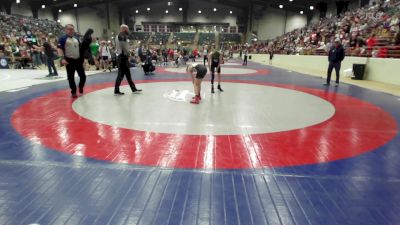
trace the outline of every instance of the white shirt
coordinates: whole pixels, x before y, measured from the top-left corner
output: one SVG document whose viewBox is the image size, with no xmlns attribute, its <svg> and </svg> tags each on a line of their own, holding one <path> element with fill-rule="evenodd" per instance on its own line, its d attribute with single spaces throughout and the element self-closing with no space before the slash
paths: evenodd
<svg viewBox="0 0 400 225">
<path fill-rule="evenodd" d="M 110 59 L 111 55 L 108 45 L 107 47 L 107 45 L 103 45 L 105 46 L 100 47 L 101 51 L 101 56 L 104 57 L 109 57 Z"/>
</svg>

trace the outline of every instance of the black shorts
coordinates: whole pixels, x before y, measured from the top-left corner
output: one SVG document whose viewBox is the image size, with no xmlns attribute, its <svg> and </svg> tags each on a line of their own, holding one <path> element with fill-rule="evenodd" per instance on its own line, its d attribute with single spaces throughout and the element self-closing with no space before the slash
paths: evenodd
<svg viewBox="0 0 400 225">
<path fill-rule="evenodd" d="M 211 67 L 211 71 L 213 74 L 215 70 L 218 66 L 218 64 L 212 64 Z M 217 73 L 221 73 L 221 68 L 220 66 L 217 70 Z"/>
<path fill-rule="evenodd" d="M 206 76 L 207 72 L 207 68 L 205 66 L 199 65 L 195 67 L 195 68 L 197 72 L 196 77 L 198 79 L 202 79 Z"/>
<path fill-rule="evenodd" d="M 108 60 L 108 56 L 102 56 L 102 58 L 105 62 L 106 61 Z"/>
</svg>

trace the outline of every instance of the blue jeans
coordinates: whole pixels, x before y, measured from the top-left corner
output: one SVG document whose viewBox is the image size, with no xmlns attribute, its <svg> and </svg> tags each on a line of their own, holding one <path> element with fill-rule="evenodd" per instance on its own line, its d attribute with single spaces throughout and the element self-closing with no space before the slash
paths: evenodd
<svg viewBox="0 0 400 225">
<path fill-rule="evenodd" d="M 340 78 L 340 74 L 341 62 L 333 63 L 335 62 L 329 62 L 329 65 L 327 75 L 327 84 L 330 84 L 331 78 L 332 70 L 335 69 L 336 75 L 336 82 L 338 85 Z"/>
<path fill-rule="evenodd" d="M 51 57 L 47 56 L 47 64 L 49 72 L 49 74 L 52 74 L 52 68 L 54 71 L 54 75 L 58 75 L 57 70 L 54 63 L 54 57 Z"/>
<path fill-rule="evenodd" d="M 32 55 L 32 62 L 34 66 L 38 66 L 42 64 L 41 58 L 40 57 L 40 53 L 38 52 L 33 52 Z"/>
</svg>

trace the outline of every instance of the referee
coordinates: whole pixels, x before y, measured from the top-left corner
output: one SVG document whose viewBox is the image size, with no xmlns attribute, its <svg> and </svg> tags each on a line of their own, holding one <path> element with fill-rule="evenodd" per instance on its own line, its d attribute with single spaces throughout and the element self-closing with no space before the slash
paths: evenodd
<svg viewBox="0 0 400 225">
<path fill-rule="evenodd" d="M 124 95 L 124 93 L 120 91 L 120 85 L 124 77 L 125 75 L 126 77 L 129 85 L 133 93 L 137 92 L 141 92 L 142 90 L 136 88 L 136 87 L 132 80 L 130 69 L 129 57 L 130 55 L 129 50 L 128 37 L 129 33 L 129 29 L 127 25 L 123 24 L 120 28 L 120 33 L 117 35 L 116 40 L 116 52 L 118 56 L 117 55 L 118 74 L 115 85 L 114 94 L 119 95 Z"/>
<path fill-rule="evenodd" d="M 74 76 L 76 70 L 80 78 L 79 87 L 79 93 L 83 94 L 85 82 L 86 82 L 86 76 L 83 65 L 84 60 L 83 55 L 81 58 L 80 49 L 81 44 L 78 37 L 75 34 L 74 25 L 68 23 L 65 27 L 65 34 L 59 38 L 58 47 L 58 54 L 62 57 L 61 64 L 66 66 L 68 80 L 71 91 L 71 95 L 73 98 L 77 98 L 77 89 Z"/>
</svg>

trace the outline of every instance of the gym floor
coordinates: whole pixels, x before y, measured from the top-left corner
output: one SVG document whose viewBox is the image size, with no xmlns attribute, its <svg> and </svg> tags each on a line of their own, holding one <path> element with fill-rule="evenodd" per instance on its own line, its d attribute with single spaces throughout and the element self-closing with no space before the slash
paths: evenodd
<svg viewBox="0 0 400 225">
<path fill-rule="evenodd" d="M 237 61 L 231 61 L 222 67 L 222 92 L 210 93 L 210 73 L 206 76 L 202 88 L 202 102 L 197 106 L 188 103 L 193 95 L 192 85 L 184 68 L 159 67 L 153 76 L 144 76 L 142 69 L 131 69 L 137 86 L 143 89 L 142 94 L 131 94 L 127 86 L 122 86 L 125 96 L 113 96 L 113 89 L 116 73 L 99 73 L 88 77 L 85 94 L 77 99 L 71 99 L 66 78 L 38 83 L 24 70 L 1 72 L 2 86 L 15 85 L 13 89 L 3 88 L 0 97 L 0 224 L 9 225 L 38 224 L 42 225 L 143 224 L 177 224 L 254 225 L 258 224 L 373 225 L 400 224 L 400 137 L 398 131 L 400 110 L 398 97 L 344 83 L 339 86 L 323 87 L 324 79 L 251 62 L 245 68 Z M 15 80 L 11 73 L 23 78 Z"/>
</svg>

